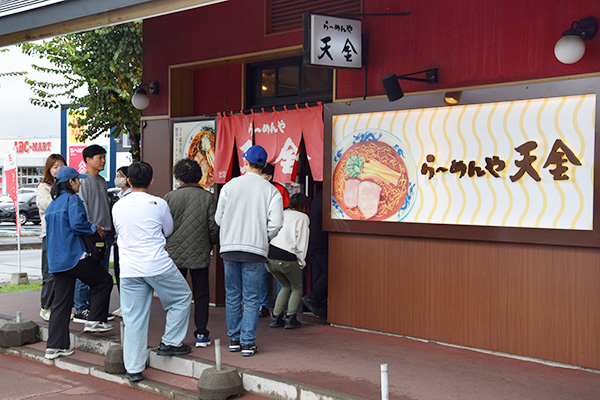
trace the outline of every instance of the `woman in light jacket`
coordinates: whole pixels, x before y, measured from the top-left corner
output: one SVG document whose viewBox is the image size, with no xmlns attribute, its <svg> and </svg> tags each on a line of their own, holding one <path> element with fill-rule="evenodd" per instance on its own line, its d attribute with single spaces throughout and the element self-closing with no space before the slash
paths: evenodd
<svg viewBox="0 0 600 400">
<path fill-rule="evenodd" d="M 303 283 L 303 275 L 302 270 L 306 265 L 305 260 L 308 246 L 309 230 L 309 219 L 308 215 L 309 201 L 307 197 L 300 192 L 292 196 L 289 205 L 284 211 L 284 219 L 283 226 L 276 237 L 270 241 L 267 270 L 278 280 L 282 287 L 277 297 L 273 311 L 270 325 L 272 328 L 281 327 L 292 329 L 300 327 L 301 323 L 297 319 L 296 313 L 302 297 Z M 284 314 L 284 307 L 287 302 L 287 312 Z"/>
<path fill-rule="evenodd" d="M 53 296 L 54 284 L 53 275 L 48 272 L 48 263 L 46 245 L 46 229 L 45 212 L 52 199 L 50 192 L 58 169 L 66 165 L 66 162 L 63 156 L 59 154 L 51 154 L 47 159 L 45 164 L 43 180 L 38 185 L 36 191 L 36 200 L 41 221 L 42 251 L 41 255 L 42 279 L 41 302 L 41 308 L 40 315 L 45 321 L 49 321 Z"/>
</svg>

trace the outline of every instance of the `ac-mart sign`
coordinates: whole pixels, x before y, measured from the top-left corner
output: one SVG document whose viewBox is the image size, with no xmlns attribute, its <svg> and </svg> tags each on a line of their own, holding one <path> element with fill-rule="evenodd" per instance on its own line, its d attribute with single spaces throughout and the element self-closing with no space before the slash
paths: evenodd
<svg viewBox="0 0 600 400">
<path fill-rule="evenodd" d="M 21 153 L 38 152 L 46 152 L 51 151 L 52 143 L 51 141 L 15 141 L 14 143 L 17 153 Z"/>
</svg>

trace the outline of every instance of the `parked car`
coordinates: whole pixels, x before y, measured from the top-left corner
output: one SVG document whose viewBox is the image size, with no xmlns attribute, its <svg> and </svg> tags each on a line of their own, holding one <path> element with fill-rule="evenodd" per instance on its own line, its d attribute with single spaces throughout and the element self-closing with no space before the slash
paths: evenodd
<svg viewBox="0 0 600 400">
<path fill-rule="evenodd" d="M 17 195 L 20 195 L 26 193 L 36 193 L 36 187 L 29 187 L 27 183 L 27 186 L 24 186 L 17 189 Z M 6 195 L 2 195 L 1 197 L 0 195 L 0 203 L 4 203 L 8 202 L 12 203 L 12 200 L 10 196 Z"/>
<path fill-rule="evenodd" d="M 24 225 L 30 221 L 35 224 L 40 224 L 41 220 L 39 214 L 39 210 L 37 206 L 36 197 L 36 193 L 22 193 L 18 195 L 19 209 L 19 216 L 21 225 Z M 2 211 L 0 214 L 0 222 L 16 222 L 15 217 L 15 208 L 11 201 L 9 202 L 0 203 L 0 208 Z"/>
</svg>

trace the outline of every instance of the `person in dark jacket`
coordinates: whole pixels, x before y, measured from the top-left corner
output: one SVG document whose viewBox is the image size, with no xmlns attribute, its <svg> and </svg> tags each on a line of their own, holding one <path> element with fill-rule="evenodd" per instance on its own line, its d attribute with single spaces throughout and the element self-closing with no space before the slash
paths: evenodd
<svg viewBox="0 0 600 400">
<path fill-rule="evenodd" d="M 49 325 L 49 330 L 45 358 L 51 359 L 72 354 L 74 350 L 70 349 L 69 324 L 76 279 L 80 279 L 85 284 L 92 288 L 90 303 L 90 318 L 85 323 L 84 332 L 105 332 L 114 328 L 107 323 L 109 300 L 113 284 L 110 274 L 91 258 L 87 252 L 82 236 L 97 232 L 102 235 L 104 231 L 102 227 L 88 221 L 86 211 L 80 198 L 76 195 L 79 191 L 80 179 L 87 178 L 71 167 L 63 166 L 57 171 L 51 191 L 52 201 L 46 210 L 47 233 L 49 272 L 54 275 L 54 300 Z"/>
<path fill-rule="evenodd" d="M 198 183 L 202 177 L 202 170 L 196 161 L 188 159 L 183 159 L 176 163 L 173 169 L 174 178 L 179 181 L 179 188 L 166 194 L 164 198 L 168 204 L 174 223 L 173 233 L 167 239 L 167 251 L 185 278 L 189 272 L 192 279 L 192 289 L 194 301 L 194 314 L 196 347 L 206 347 L 211 344 L 207 327 L 209 308 L 209 276 L 208 269 L 210 262 L 210 253 L 214 245 L 218 243 L 219 229 L 215 222 L 216 201 L 213 194 L 203 189 Z"/>
</svg>

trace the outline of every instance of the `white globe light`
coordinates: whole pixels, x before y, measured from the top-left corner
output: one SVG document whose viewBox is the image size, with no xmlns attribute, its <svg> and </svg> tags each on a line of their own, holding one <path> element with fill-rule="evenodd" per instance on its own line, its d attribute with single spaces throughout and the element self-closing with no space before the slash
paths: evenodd
<svg viewBox="0 0 600 400">
<path fill-rule="evenodd" d="M 578 36 L 572 35 L 563 36 L 556 44 L 554 51 L 556 58 L 561 62 L 565 64 L 572 64 L 580 60 L 583 56 L 585 52 L 585 45 L 583 40 Z"/>
<path fill-rule="evenodd" d="M 150 101 L 148 96 L 145 91 L 146 90 L 141 89 L 138 89 L 134 95 L 131 100 L 133 105 L 136 109 L 143 110 L 148 107 Z"/>
</svg>

